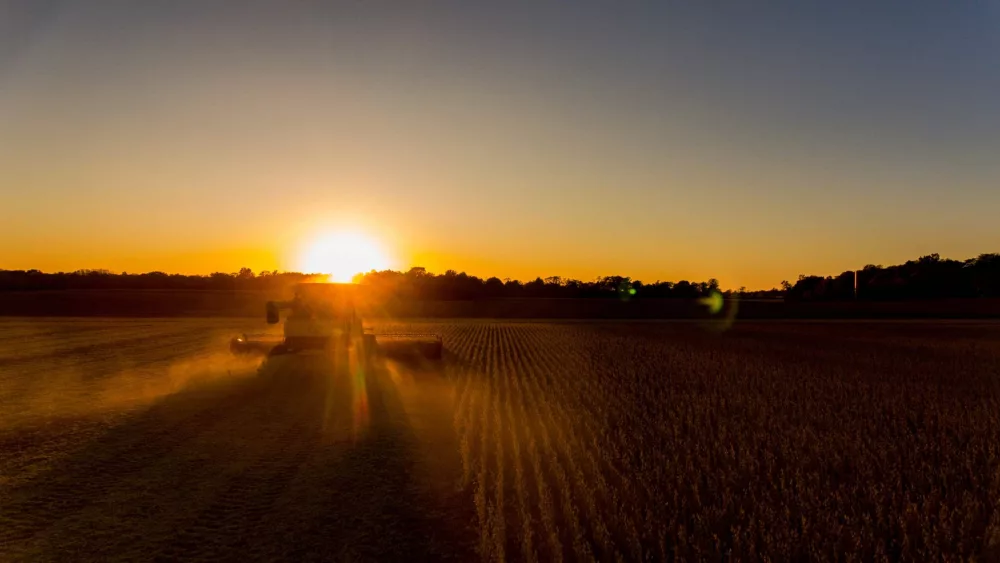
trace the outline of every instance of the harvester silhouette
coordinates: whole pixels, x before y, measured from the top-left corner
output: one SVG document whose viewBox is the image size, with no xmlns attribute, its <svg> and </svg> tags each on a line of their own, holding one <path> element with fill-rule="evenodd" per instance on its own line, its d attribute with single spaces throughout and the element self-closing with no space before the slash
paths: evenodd
<svg viewBox="0 0 1000 563">
<path fill-rule="evenodd" d="M 442 358 L 443 342 L 441 336 L 433 334 L 391 333 L 376 333 L 364 324 L 356 306 L 361 286 L 343 283 L 302 283 L 295 286 L 294 298 L 288 301 L 269 301 L 266 306 L 266 319 L 268 324 L 280 323 L 280 311 L 289 310 L 284 322 L 282 339 L 243 335 L 232 338 L 229 348 L 233 354 L 244 356 L 272 356 L 305 353 L 330 353 L 354 349 L 358 357 L 368 361 L 378 357 L 408 359 L 419 358 L 433 360 Z"/>
</svg>

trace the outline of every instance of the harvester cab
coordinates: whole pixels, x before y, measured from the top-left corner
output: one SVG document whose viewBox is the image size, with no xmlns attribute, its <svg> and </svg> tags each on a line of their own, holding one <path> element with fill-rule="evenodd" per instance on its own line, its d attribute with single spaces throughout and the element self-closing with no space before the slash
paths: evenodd
<svg viewBox="0 0 1000 563">
<path fill-rule="evenodd" d="M 290 352 L 306 350 L 325 349 L 335 346 L 351 347 L 357 336 L 363 335 L 363 328 L 354 303 L 354 286 L 349 284 L 315 283 L 304 283 L 296 286 L 294 298 L 289 301 L 269 301 L 266 306 L 266 319 L 269 324 L 276 324 L 280 322 L 280 311 L 289 310 L 283 328 L 285 350 Z"/>
<path fill-rule="evenodd" d="M 421 357 L 427 359 L 440 359 L 444 347 L 439 335 L 391 333 L 377 334 L 365 326 L 357 308 L 360 286 L 354 284 L 334 283 L 301 283 L 296 286 L 293 299 L 286 301 L 269 301 L 266 305 L 266 318 L 268 325 L 281 323 L 282 311 L 288 311 L 284 319 L 282 341 L 276 342 L 242 335 L 231 340 L 230 349 L 235 355 L 273 355 L 311 351 L 329 351 L 355 349 L 367 361 L 377 355 L 392 357 Z"/>
</svg>

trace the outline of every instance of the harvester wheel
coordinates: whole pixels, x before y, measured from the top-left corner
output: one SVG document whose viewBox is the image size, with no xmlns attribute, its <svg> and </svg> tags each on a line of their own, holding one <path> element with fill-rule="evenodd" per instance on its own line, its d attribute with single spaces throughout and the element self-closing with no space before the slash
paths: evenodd
<svg viewBox="0 0 1000 563">
<path fill-rule="evenodd" d="M 427 358 L 436 360 L 441 359 L 443 346 L 441 341 L 437 341 L 426 346 L 424 353 Z"/>
<path fill-rule="evenodd" d="M 366 366 L 370 365 L 374 360 L 377 352 L 377 342 L 374 334 L 363 334 L 362 339 L 362 355 Z"/>
<path fill-rule="evenodd" d="M 280 344 L 273 347 L 268 354 L 268 356 L 278 356 L 287 354 L 291 352 L 290 348 L 285 344 Z"/>
</svg>

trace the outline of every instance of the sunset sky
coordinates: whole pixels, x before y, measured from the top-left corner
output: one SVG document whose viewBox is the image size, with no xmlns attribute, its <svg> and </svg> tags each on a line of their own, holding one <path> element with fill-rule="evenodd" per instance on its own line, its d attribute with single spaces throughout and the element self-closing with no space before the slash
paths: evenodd
<svg viewBox="0 0 1000 563">
<path fill-rule="evenodd" d="M 770 288 L 801 273 L 834 274 L 870 263 L 891 264 L 934 252 L 957 259 L 1000 250 L 1000 2 L 735 2 L 549 3 L 545 2 L 91 1 L 0 0 L 0 268 L 54 271 L 84 268 L 202 273 L 240 268 L 295 270 L 309 242 L 329 231 L 359 232 L 378 240 L 398 269 L 414 265 L 504 277 L 629 275 L 646 281 L 719 278 L 724 287 Z"/>
</svg>

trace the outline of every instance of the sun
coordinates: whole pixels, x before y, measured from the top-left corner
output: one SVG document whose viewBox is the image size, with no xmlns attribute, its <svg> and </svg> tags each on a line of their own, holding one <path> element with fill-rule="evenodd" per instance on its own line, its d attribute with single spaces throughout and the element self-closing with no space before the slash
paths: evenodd
<svg viewBox="0 0 1000 563">
<path fill-rule="evenodd" d="M 331 282 L 351 282 L 355 275 L 373 270 L 385 270 L 391 267 L 389 258 L 377 241 L 370 237 L 358 232 L 334 232 L 320 235 L 305 249 L 300 259 L 300 270 L 305 273 L 317 273 L 328 274 Z"/>
</svg>

